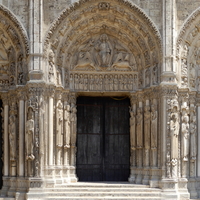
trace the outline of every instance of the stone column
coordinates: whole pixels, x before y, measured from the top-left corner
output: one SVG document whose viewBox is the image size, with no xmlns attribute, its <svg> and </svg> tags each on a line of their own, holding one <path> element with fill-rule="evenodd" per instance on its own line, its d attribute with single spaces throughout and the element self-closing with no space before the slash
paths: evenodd
<svg viewBox="0 0 200 200">
<path fill-rule="evenodd" d="M 135 182 L 135 178 L 136 162 L 136 108 L 137 110 L 136 105 L 137 99 L 135 95 L 131 95 L 131 99 L 129 100 L 131 100 L 130 115 L 130 143 L 131 147 L 130 148 L 131 154 L 130 159 L 131 169 L 131 173 L 129 178 L 129 182 Z"/>
<path fill-rule="evenodd" d="M 30 62 L 29 62 L 31 70 L 29 74 L 30 80 L 41 80 L 43 75 L 42 69 L 43 65 L 42 66 L 43 58 L 43 48 L 42 44 L 43 32 L 43 3 L 44 5 L 43 0 L 33 1 L 35 0 L 29 0 L 29 28 L 28 26 L 29 30 L 30 48 L 30 52 L 29 56 L 30 58 Z"/>
<path fill-rule="evenodd" d="M 48 134 L 49 142 L 48 146 L 49 148 L 48 153 L 49 157 L 48 155 L 49 159 L 49 162 L 48 162 L 50 166 L 54 164 L 53 157 L 54 150 L 53 146 L 54 148 L 53 143 L 54 143 L 53 139 L 53 135 L 54 121 L 53 115 L 54 111 L 53 109 L 54 107 L 54 100 L 53 95 L 50 95 L 49 98 L 49 121 L 48 119 L 49 127 L 49 136 Z"/>
<path fill-rule="evenodd" d="M 190 104 L 190 108 L 189 112 L 190 118 L 190 130 L 189 128 L 190 136 L 190 156 L 189 154 L 190 162 L 190 167 L 189 165 L 190 173 L 190 177 L 188 182 L 189 182 L 188 184 L 190 192 L 190 198 L 198 198 L 198 190 L 196 186 L 196 176 L 198 176 L 197 169 L 197 142 L 198 144 L 197 137 L 197 112 L 196 93 L 191 91 L 189 100 Z"/>
<path fill-rule="evenodd" d="M 25 155 L 24 151 L 25 151 L 24 145 L 25 141 L 25 96 L 20 94 L 21 92 L 19 94 L 19 170 L 18 172 L 19 176 L 23 177 L 25 174 L 25 168 L 24 164 L 25 160 L 25 156 L 23 155 Z"/>
<path fill-rule="evenodd" d="M 9 140 L 10 162 L 10 176 L 15 177 L 17 173 L 17 159 L 16 161 L 17 155 L 17 136 L 17 117 L 16 119 L 17 111 L 16 104 L 14 96 L 15 96 L 15 94 L 11 96 L 10 97 L 10 104 L 9 121 L 8 130 Z"/>
<path fill-rule="evenodd" d="M 138 104 L 136 120 L 137 123 L 136 128 L 137 126 L 136 131 L 137 134 L 136 139 L 137 155 L 137 172 L 136 183 L 138 184 L 142 183 L 142 174 L 143 154 L 143 107 L 142 96 L 140 95 L 138 95 Z"/>
<path fill-rule="evenodd" d="M 70 150 L 70 143 L 71 141 L 70 142 L 71 128 L 70 130 L 71 124 L 70 117 L 71 111 L 71 107 L 68 99 L 68 95 L 65 95 L 64 102 L 64 164 L 65 166 L 69 166 Z"/>
<path fill-rule="evenodd" d="M 62 159 L 62 154 L 61 156 L 63 145 L 63 104 L 61 98 L 62 100 L 62 97 L 60 91 L 58 91 L 57 95 L 56 112 L 56 165 L 59 166 L 61 165 Z"/>
<path fill-rule="evenodd" d="M 198 104 L 197 112 L 198 118 L 198 127 L 197 136 L 198 134 L 197 141 L 198 150 L 197 153 L 197 176 L 200 177 L 200 122 L 199 124 L 200 120 L 200 104 Z"/>
<path fill-rule="evenodd" d="M 163 191 L 163 198 L 166 199 L 176 199 L 178 198 L 177 193 L 178 185 L 178 181 L 176 177 L 177 175 L 177 168 L 178 148 L 179 147 L 174 144 L 178 144 L 178 137 L 180 125 L 179 118 L 180 115 L 179 110 L 179 105 L 177 99 L 177 86 L 175 85 L 167 85 L 169 86 L 165 86 L 161 87 L 161 114 L 160 112 L 161 118 L 161 150 L 162 148 L 161 157 L 161 163 L 163 172 L 162 174 L 162 178 L 161 182 Z"/>
<path fill-rule="evenodd" d="M 9 154 L 8 147 L 9 149 L 8 134 L 8 117 L 9 111 L 8 98 L 7 94 L 3 94 L 2 96 L 4 112 L 4 138 L 3 136 L 4 140 L 4 154 L 3 152 L 4 156 L 4 162 L 3 175 L 5 176 L 9 176 Z"/>
<path fill-rule="evenodd" d="M 70 128 L 71 132 L 71 136 L 70 138 L 71 142 L 71 146 L 70 151 L 71 149 L 70 167 L 70 174 L 71 182 L 75 182 L 77 181 L 76 172 L 75 174 L 76 158 L 76 144 L 77 128 L 77 116 L 76 99 L 76 94 L 72 93 L 71 95 L 70 93 L 71 112 L 70 119 L 71 126 Z"/>
<path fill-rule="evenodd" d="M 151 160 L 152 158 L 151 163 L 151 167 L 153 168 L 157 167 L 157 156 L 158 150 L 157 152 L 158 144 L 158 112 L 157 103 L 156 99 L 153 99 L 151 106 Z"/>
<path fill-rule="evenodd" d="M 181 158 L 182 162 L 182 176 L 183 178 L 187 178 L 189 174 L 189 143 L 190 139 L 189 122 L 189 109 L 188 102 L 184 99 L 182 100 L 181 111 L 182 116 L 181 133 L 181 138 L 182 154 Z"/>
<path fill-rule="evenodd" d="M 143 184 L 149 184 L 149 174 L 150 158 L 150 135 L 151 127 L 150 129 L 151 123 L 151 117 L 149 101 L 148 98 L 145 102 L 144 111 L 144 142 L 143 159 L 144 175 L 144 177 L 142 181 Z"/>
</svg>

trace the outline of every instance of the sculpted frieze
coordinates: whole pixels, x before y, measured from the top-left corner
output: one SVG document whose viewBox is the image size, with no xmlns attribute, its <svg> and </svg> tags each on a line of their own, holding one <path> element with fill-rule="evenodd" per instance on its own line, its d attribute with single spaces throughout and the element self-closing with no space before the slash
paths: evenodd
<svg viewBox="0 0 200 200">
<path fill-rule="evenodd" d="M 86 74 L 80 73 L 82 74 L 76 73 L 72 74 L 71 72 L 70 77 L 70 88 L 75 90 L 88 91 L 103 91 L 101 90 L 110 91 L 129 91 L 134 90 L 138 87 L 137 84 L 137 73 L 133 74 Z"/>
<path fill-rule="evenodd" d="M 134 55 L 125 47 L 116 40 L 117 39 L 112 38 L 106 34 L 102 34 L 97 38 L 92 38 L 88 41 L 79 47 L 78 51 L 71 59 L 71 70 L 75 70 L 88 71 L 92 70 L 103 71 L 133 71 L 137 69 Z"/>
</svg>

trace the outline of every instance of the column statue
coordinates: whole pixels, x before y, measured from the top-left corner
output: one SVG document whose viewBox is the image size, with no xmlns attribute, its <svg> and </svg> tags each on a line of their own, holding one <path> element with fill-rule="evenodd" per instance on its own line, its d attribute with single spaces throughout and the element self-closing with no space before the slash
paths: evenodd
<svg viewBox="0 0 200 200">
<path fill-rule="evenodd" d="M 136 115 L 137 121 L 137 148 L 142 148 L 143 146 L 143 119 L 142 112 L 142 108 L 138 108 L 137 111 L 137 117 Z"/>
<path fill-rule="evenodd" d="M 28 109 L 28 119 L 26 123 L 26 138 L 25 136 L 26 142 L 26 159 L 29 160 L 34 160 L 35 158 L 34 153 L 33 149 L 34 151 L 34 123 L 35 125 L 34 118 L 34 113 L 32 108 L 30 106 Z"/>
<path fill-rule="evenodd" d="M 151 149 L 157 149 L 157 116 L 158 118 L 157 109 L 156 111 L 155 106 L 154 103 L 151 107 Z"/>
<path fill-rule="evenodd" d="M 65 109 L 64 112 L 64 117 L 65 123 L 64 128 L 65 126 L 65 132 L 64 136 L 65 140 L 64 144 L 64 148 L 70 148 L 70 113 L 71 109 L 69 104 L 66 104 L 64 108 Z"/>
<path fill-rule="evenodd" d="M 75 147 L 76 141 L 76 133 L 77 135 L 76 131 L 77 117 L 76 115 L 77 113 L 76 105 L 73 103 L 72 102 L 71 109 L 71 114 L 70 118 L 71 122 L 71 143 L 72 147 Z"/>
<path fill-rule="evenodd" d="M 9 134 L 10 150 L 10 159 L 11 161 L 15 161 L 16 159 L 16 117 L 13 115 L 12 114 L 9 118 L 9 128 L 8 126 Z"/>
<path fill-rule="evenodd" d="M 150 118 L 151 120 L 150 106 L 145 106 L 144 109 L 144 143 L 145 149 L 149 149 L 150 147 Z"/>
<path fill-rule="evenodd" d="M 57 120 L 56 125 L 56 146 L 60 148 L 63 146 L 63 105 L 61 101 L 59 99 L 58 105 L 57 103 L 56 116 L 56 122 Z"/>
<path fill-rule="evenodd" d="M 189 149 L 189 118 L 186 114 L 184 117 L 183 115 L 182 122 L 182 133 L 183 149 L 183 161 L 188 161 Z"/>
<path fill-rule="evenodd" d="M 171 147 L 172 149 L 177 150 L 178 148 L 178 138 L 180 125 L 179 124 L 179 118 L 178 113 L 171 113 L 170 126 L 171 143 Z M 172 151 L 172 159 L 177 158 L 177 153 L 174 151 Z"/>
<path fill-rule="evenodd" d="M 133 110 L 130 106 L 129 112 L 130 110 L 130 117 L 131 115 L 130 120 L 130 135 L 131 149 L 134 150 L 136 149 L 136 135 L 135 131 L 136 127 L 136 121 L 135 117 L 136 113 L 135 110 Z"/>
<path fill-rule="evenodd" d="M 190 145 L 190 155 L 191 161 L 195 161 L 196 160 L 197 148 L 196 141 L 197 143 L 196 134 L 196 116 L 193 116 L 192 120 L 191 118 L 190 129 L 190 134 L 191 136 L 190 141 L 191 139 L 190 143 L 191 147 Z"/>
</svg>

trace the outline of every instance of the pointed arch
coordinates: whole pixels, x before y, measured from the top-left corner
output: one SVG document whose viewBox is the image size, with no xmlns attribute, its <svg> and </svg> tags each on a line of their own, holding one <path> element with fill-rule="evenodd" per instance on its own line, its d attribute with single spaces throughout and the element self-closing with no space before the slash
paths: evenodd
<svg viewBox="0 0 200 200">
<path fill-rule="evenodd" d="M 22 25 L 13 13 L 4 6 L 0 4 L 0 19 L 1 17 L 0 26 L 0 68 L 1 72 L 0 77 L 0 86 L 5 89 L 10 87 L 14 87 L 17 85 L 23 85 L 26 83 L 28 76 L 27 60 L 29 53 L 29 42 L 28 37 L 26 31 Z"/>
<path fill-rule="evenodd" d="M 151 86 L 151 72 L 153 76 L 158 73 L 158 69 L 162 62 L 162 54 L 161 37 L 157 28 L 153 22 L 141 9 L 131 2 L 123 0 L 109 0 L 102 2 L 99 0 L 80 0 L 62 12 L 58 19 L 53 22 L 45 38 L 44 47 L 44 52 L 46 57 L 49 61 L 49 81 L 59 84 L 60 77 L 66 77 L 67 72 L 69 80 L 69 71 L 76 69 L 90 71 L 110 71 L 119 71 L 123 72 L 132 71 L 137 72 L 132 74 L 132 77 L 136 76 L 136 79 L 139 79 L 140 88 Z M 110 53 L 101 54 L 99 43 L 103 43 L 101 40 L 102 36 L 106 38 L 104 42 L 110 50 Z M 111 65 L 107 69 L 101 61 L 101 56 L 107 56 L 108 60 L 107 65 Z M 78 77 L 88 77 L 88 74 L 82 74 Z M 95 73 L 94 76 L 89 76 L 95 79 L 99 78 Z M 127 79 L 128 74 L 124 74 L 124 79 Z M 152 82 L 157 83 L 157 77 Z M 144 77 L 147 79 L 146 83 L 143 81 Z M 112 74 L 112 78 L 117 74 Z M 74 74 L 74 78 L 78 75 Z"/>
<path fill-rule="evenodd" d="M 198 69 L 200 66 L 199 60 L 200 52 L 200 22 L 199 24 L 200 16 L 200 7 L 199 7 L 186 19 L 181 28 L 177 39 L 176 50 L 178 65 L 177 63 L 178 68 L 177 71 L 180 77 L 179 76 L 180 84 L 179 82 L 180 87 L 188 87 L 193 90 L 198 90 L 197 81 L 199 79 L 198 74 Z"/>
</svg>

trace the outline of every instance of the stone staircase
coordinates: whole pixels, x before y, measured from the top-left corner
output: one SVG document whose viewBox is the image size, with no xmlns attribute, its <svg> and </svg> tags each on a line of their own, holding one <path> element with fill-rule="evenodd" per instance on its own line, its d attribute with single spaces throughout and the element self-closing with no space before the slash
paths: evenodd
<svg viewBox="0 0 200 200">
<path fill-rule="evenodd" d="M 48 199 L 55 200 L 65 199 L 68 200 L 83 200 L 81 199 L 88 200 L 156 200 L 161 199 L 161 190 L 156 188 L 151 188 L 147 185 L 132 184 L 126 183 L 114 183 L 110 182 L 102 183 L 84 183 L 78 182 L 80 183 L 75 183 L 66 185 L 56 186 L 56 188 L 49 189 L 47 192 Z"/>
</svg>

